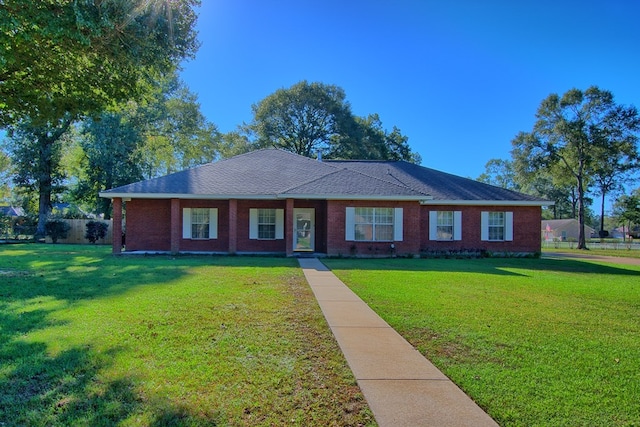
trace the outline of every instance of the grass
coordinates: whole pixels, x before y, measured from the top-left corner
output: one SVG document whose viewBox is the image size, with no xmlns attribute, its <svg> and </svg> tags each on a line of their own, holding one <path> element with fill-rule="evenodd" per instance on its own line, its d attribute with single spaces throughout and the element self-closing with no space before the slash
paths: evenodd
<svg viewBox="0 0 640 427">
<path fill-rule="evenodd" d="M 640 426 L 640 266 L 627 266 L 572 260 L 528 259 L 479 259 L 475 260 L 429 259 L 412 260 L 404 259 L 370 260 L 333 259 L 325 261 L 330 268 L 392 326 L 464 390 L 502 426 Z"/>
<path fill-rule="evenodd" d="M 372 416 L 295 260 L 270 258 L 210 257 L 112 257 L 106 247 L 28 244 L 0 246 L 0 425 L 64 426 L 145 426 L 374 425 Z"/>
<path fill-rule="evenodd" d="M 543 248 L 541 253 L 552 252 L 570 253 L 577 254 L 597 255 L 617 257 L 632 258 L 640 258 L 640 250 L 616 249 L 590 249 L 586 251 L 584 250 L 564 248 L 557 249 L 551 248 Z"/>
</svg>

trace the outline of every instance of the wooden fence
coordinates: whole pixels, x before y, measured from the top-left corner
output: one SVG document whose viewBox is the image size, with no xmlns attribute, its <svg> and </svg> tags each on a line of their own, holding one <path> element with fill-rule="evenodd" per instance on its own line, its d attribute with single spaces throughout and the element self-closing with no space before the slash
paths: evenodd
<svg viewBox="0 0 640 427">
<path fill-rule="evenodd" d="M 102 220 L 80 219 L 64 219 L 64 221 L 70 225 L 70 228 L 66 239 L 58 239 L 58 243 L 87 244 L 92 244 L 85 238 L 86 224 L 91 221 L 102 222 L 107 224 L 108 228 L 104 239 L 99 239 L 96 244 L 112 245 L 112 220 Z M 47 237 L 46 242 L 51 244 L 51 239 Z"/>
</svg>

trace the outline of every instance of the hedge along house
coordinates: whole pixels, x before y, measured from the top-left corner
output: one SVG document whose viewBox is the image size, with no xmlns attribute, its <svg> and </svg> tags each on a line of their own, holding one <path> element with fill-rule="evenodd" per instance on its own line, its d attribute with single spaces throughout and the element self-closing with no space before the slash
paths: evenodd
<svg viewBox="0 0 640 427">
<path fill-rule="evenodd" d="M 123 210 L 126 206 L 126 252 L 193 252 L 235 254 L 283 254 L 289 256 L 311 253 L 333 256 L 369 256 L 418 255 L 422 253 L 472 250 L 502 253 L 534 253 L 540 251 L 541 207 L 551 202 L 402 161 L 319 161 L 276 149 L 263 149 L 158 178 L 138 182 L 101 192 L 100 196 L 113 199 L 113 253 L 120 253 Z"/>
</svg>

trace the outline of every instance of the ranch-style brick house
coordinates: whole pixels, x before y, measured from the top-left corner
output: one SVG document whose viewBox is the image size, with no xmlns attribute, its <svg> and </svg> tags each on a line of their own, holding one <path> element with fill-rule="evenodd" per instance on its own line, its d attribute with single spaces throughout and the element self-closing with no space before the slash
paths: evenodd
<svg viewBox="0 0 640 427">
<path fill-rule="evenodd" d="M 277 149 L 263 149 L 157 178 L 138 182 L 101 192 L 100 196 L 113 199 L 113 253 L 121 253 L 123 219 L 126 215 L 126 252 L 145 252 L 247 254 L 279 254 L 294 256 L 310 253 L 332 256 L 399 256 L 462 251 L 488 251 L 496 253 L 535 253 L 540 251 L 541 206 L 550 205 L 548 201 L 402 161 L 319 161 Z"/>
</svg>

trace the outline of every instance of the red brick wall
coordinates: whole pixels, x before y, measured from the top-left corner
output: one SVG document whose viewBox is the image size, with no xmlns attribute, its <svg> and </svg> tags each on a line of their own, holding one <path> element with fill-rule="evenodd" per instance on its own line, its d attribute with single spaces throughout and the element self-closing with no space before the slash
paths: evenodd
<svg viewBox="0 0 640 427">
<path fill-rule="evenodd" d="M 478 206 L 422 206 L 420 218 L 421 240 L 420 247 L 422 252 L 456 251 L 471 250 L 485 250 L 493 252 L 540 252 L 541 240 L 539 231 L 541 220 L 541 207 L 528 207 L 508 206 L 500 207 Z M 429 240 L 429 211 L 462 211 L 462 241 L 441 241 Z M 513 241 L 495 242 L 481 241 L 481 215 L 482 211 L 513 212 Z"/>
<path fill-rule="evenodd" d="M 181 200 L 179 224 L 180 234 L 180 251 L 209 252 L 227 252 L 229 241 L 228 225 L 229 221 L 229 201 L 225 200 Z M 182 238 L 183 208 L 218 208 L 218 224 L 217 228 L 218 234 L 217 239 L 206 239 L 200 240 L 186 239 Z"/>
<path fill-rule="evenodd" d="M 134 199 L 126 202 L 126 222 L 125 247 L 127 251 L 147 250 L 152 251 L 170 251 L 170 200 L 140 199 Z"/>
<path fill-rule="evenodd" d="M 256 208 L 286 209 L 286 200 L 280 200 L 274 201 L 266 200 L 238 200 L 237 225 L 237 252 L 261 252 L 282 253 L 286 253 L 286 243 L 284 239 L 278 240 L 265 240 L 249 239 L 249 209 Z M 293 220 L 287 216 L 285 211 L 285 215 L 284 222 Z M 287 235 L 285 238 L 289 238 Z"/>
<path fill-rule="evenodd" d="M 540 231 L 541 207 L 434 206 L 420 206 L 417 202 L 355 201 L 332 201 L 294 200 L 294 208 L 316 208 L 316 252 L 332 255 L 380 256 L 417 254 L 421 252 L 484 250 L 495 252 L 540 252 Z M 170 200 L 136 199 L 126 203 L 126 250 L 170 251 Z M 391 249 L 391 242 L 354 242 L 345 240 L 345 219 L 346 207 L 403 207 L 403 242 L 394 242 L 395 250 Z M 229 201 L 207 200 L 180 200 L 179 226 L 182 227 L 182 209 L 186 207 L 193 208 L 218 208 L 218 238 L 207 240 L 181 239 L 182 233 L 180 228 L 180 251 L 228 252 L 229 248 Z M 265 252 L 286 253 L 286 240 L 249 240 L 249 208 L 268 208 L 285 209 L 287 201 L 256 201 L 238 200 L 237 205 L 237 252 Z M 429 214 L 430 210 L 462 211 L 462 241 L 429 241 Z M 481 240 L 481 211 L 513 211 L 514 240 L 510 242 L 485 242 Z M 293 221 L 285 211 L 285 222 Z"/>
<path fill-rule="evenodd" d="M 381 256 L 418 254 L 420 247 L 420 205 L 416 202 L 374 201 L 338 201 L 332 200 L 327 202 L 327 216 L 328 220 L 327 231 L 327 255 L 362 256 Z M 346 207 L 376 207 L 403 208 L 403 242 L 393 242 L 395 249 L 391 249 L 392 242 L 358 242 L 345 240 Z"/>
</svg>

